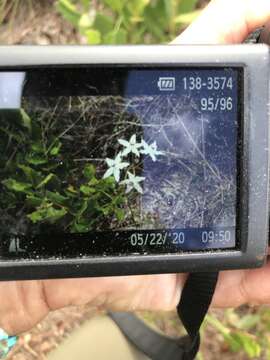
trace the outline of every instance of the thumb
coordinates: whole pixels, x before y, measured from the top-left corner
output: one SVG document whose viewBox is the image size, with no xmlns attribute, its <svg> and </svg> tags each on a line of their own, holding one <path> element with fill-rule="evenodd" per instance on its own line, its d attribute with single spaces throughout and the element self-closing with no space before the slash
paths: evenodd
<svg viewBox="0 0 270 360">
<path fill-rule="evenodd" d="M 253 31 L 257 28 L 263 26 L 270 18 L 270 0 L 212 0 L 210 3 L 198 18 L 178 37 L 171 43 L 176 44 L 217 44 L 240 43 Z"/>
</svg>

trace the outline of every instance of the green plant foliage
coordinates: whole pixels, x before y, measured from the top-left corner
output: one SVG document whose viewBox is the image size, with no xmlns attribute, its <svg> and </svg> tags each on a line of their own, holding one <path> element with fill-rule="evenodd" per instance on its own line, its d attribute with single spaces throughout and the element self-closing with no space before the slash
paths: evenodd
<svg viewBox="0 0 270 360">
<path fill-rule="evenodd" d="M 69 0 L 61 0 L 57 2 L 57 7 L 58 11 L 62 14 L 65 19 L 75 26 L 78 26 L 81 18 L 84 14 L 81 15 L 79 11 L 77 10 L 75 5 Z"/>
<path fill-rule="evenodd" d="M 222 337 L 232 353 L 245 353 L 248 358 L 253 359 L 270 359 L 270 344 L 269 340 L 270 322 L 270 310 L 264 307 L 261 307 L 256 310 L 247 308 L 239 314 L 239 311 L 232 309 L 226 310 L 222 319 L 221 320 L 213 314 L 208 315 L 205 322 L 204 329 L 205 329 L 209 326 L 213 327 Z"/>
<path fill-rule="evenodd" d="M 8 209 L 12 209 L 26 214 L 25 222 L 30 221 L 37 231 L 42 224 L 57 225 L 57 229 L 69 232 L 86 232 L 92 229 L 97 229 L 107 223 L 124 220 L 125 214 L 122 208 L 126 199 L 124 192 L 124 187 L 117 185 L 113 177 L 103 178 L 97 175 L 95 166 L 89 163 L 79 166 L 71 160 L 73 155 L 67 153 L 72 150 L 65 149 L 65 164 L 62 160 L 62 143 L 53 130 L 47 127 L 47 122 L 38 118 L 34 121 L 23 111 L 8 111 L 1 113 L 0 120 L 0 134 L 1 138 L 0 155 L 1 173 L 0 171 L 1 204 Z M 4 220 L 0 230 L 4 231 L 5 224 Z M 11 120 L 7 122 L 9 116 Z M 71 178 L 70 174 L 74 174 Z"/>
<path fill-rule="evenodd" d="M 183 27 L 189 24 L 200 13 L 196 8 L 198 0 L 134 0 L 130 1 L 124 0 L 107 0 L 99 1 L 94 3 L 89 0 L 57 0 L 56 7 L 60 14 L 76 28 L 87 40 L 89 44 L 97 44 L 154 43 L 167 42 L 173 39 Z"/>
</svg>

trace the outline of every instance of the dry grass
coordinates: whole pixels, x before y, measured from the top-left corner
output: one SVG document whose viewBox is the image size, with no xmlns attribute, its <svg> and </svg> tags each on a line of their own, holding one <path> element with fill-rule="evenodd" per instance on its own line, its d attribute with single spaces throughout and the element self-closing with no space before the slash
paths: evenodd
<svg viewBox="0 0 270 360">
<path fill-rule="evenodd" d="M 12 6 L 12 0 L 0 0 L 0 18 L 0 40 L 0 44 L 6 45 L 19 44 L 47 45 L 52 44 L 82 44 L 84 41 L 82 37 L 74 31 L 73 27 L 66 22 L 56 13 L 53 0 L 41 0 L 35 1 L 31 0 L 16 0 L 18 4 L 16 7 Z M 4 8 L 4 3 L 1 3 L 3 1 L 9 5 Z"/>
</svg>

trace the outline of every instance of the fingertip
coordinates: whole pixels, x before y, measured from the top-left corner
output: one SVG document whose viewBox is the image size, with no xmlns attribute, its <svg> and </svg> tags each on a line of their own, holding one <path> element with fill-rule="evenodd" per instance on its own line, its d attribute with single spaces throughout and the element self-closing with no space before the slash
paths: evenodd
<svg viewBox="0 0 270 360">
<path fill-rule="evenodd" d="M 229 44 L 242 43 L 248 35 L 250 33 L 257 28 L 263 26 L 270 18 L 270 0 L 212 0 L 199 17 L 178 37 L 171 43 L 176 44 Z"/>
</svg>

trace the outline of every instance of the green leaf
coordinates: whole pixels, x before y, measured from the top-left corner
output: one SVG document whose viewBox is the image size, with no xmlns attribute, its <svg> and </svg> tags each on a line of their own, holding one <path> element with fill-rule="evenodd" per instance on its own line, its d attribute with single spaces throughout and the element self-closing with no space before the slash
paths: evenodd
<svg viewBox="0 0 270 360">
<path fill-rule="evenodd" d="M 145 13 L 146 19 L 151 18 L 154 23 L 158 26 L 160 27 L 160 31 L 162 32 L 164 38 L 165 32 L 166 31 L 171 20 L 168 16 L 168 6 L 166 6 L 165 0 L 157 0 L 154 6 L 149 6 L 145 9 Z M 150 33 L 152 33 L 151 28 L 149 28 Z"/>
<path fill-rule="evenodd" d="M 216 328 L 222 335 L 224 339 L 230 347 L 232 351 L 237 352 L 243 349 L 247 353 L 249 357 L 256 357 L 260 356 L 261 348 L 260 346 L 252 336 L 246 333 L 238 331 L 233 332 L 226 326 L 221 323 L 216 317 L 212 315 L 207 315 L 206 321 Z"/>
<path fill-rule="evenodd" d="M 111 32 L 114 28 L 114 22 L 112 17 L 105 15 L 101 13 L 97 13 L 93 27 L 94 28 L 99 31 L 102 35 L 104 35 L 109 32 Z"/>
<path fill-rule="evenodd" d="M 114 198 L 113 202 L 114 204 L 119 206 L 123 204 L 124 204 L 125 200 L 125 197 L 121 194 L 119 195 L 115 195 Z"/>
<path fill-rule="evenodd" d="M 89 204 L 87 200 L 84 200 L 82 203 L 82 204 L 76 215 L 76 218 L 79 219 L 87 209 Z"/>
<path fill-rule="evenodd" d="M 104 216 L 108 216 L 111 211 L 111 207 L 109 206 L 105 207 L 105 206 L 101 207 L 99 209 L 103 214 Z"/>
<path fill-rule="evenodd" d="M 88 31 L 87 29 L 84 33 L 87 38 L 88 43 L 91 45 L 97 45 L 101 43 L 101 34 L 98 30 L 90 29 Z"/>
<path fill-rule="evenodd" d="M 151 7 L 147 7 L 145 11 L 144 21 L 145 21 L 146 28 L 148 32 L 156 37 L 158 41 L 163 42 L 166 40 L 165 31 L 164 27 L 168 25 L 167 21 L 161 20 L 162 19 L 162 12 L 157 9 L 152 9 Z"/>
<path fill-rule="evenodd" d="M 43 221 L 48 221 L 52 223 L 54 223 L 66 215 L 67 213 L 66 209 L 62 208 L 60 209 L 56 209 L 51 206 L 49 207 L 42 208 L 44 207 L 42 207 L 28 215 L 26 216 L 34 223 L 35 223 Z"/>
<path fill-rule="evenodd" d="M 118 221 L 123 221 L 125 217 L 125 211 L 122 209 L 117 209 L 115 210 L 115 214 L 116 216 Z"/>
<path fill-rule="evenodd" d="M 25 109 L 20 109 L 20 112 L 23 126 L 29 130 L 30 133 L 32 129 L 32 124 L 31 119 L 28 115 L 24 110 Z"/>
<path fill-rule="evenodd" d="M 100 183 L 100 181 L 94 177 L 88 182 L 89 187 L 90 186 L 95 186 Z"/>
<path fill-rule="evenodd" d="M 206 320 L 206 322 L 210 323 L 216 330 L 218 330 L 230 347 L 232 351 L 236 352 L 240 350 L 241 349 L 241 345 L 236 339 L 231 336 L 231 332 L 229 328 L 228 327 L 224 325 L 213 315 L 207 315 Z"/>
<path fill-rule="evenodd" d="M 104 36 L 104 43 L 107 44 L 125 44 L 127 41 L 127 31 L 123 29 L 120 29 L 116 32 L 117 31 L 113 31 L 109 33 Z"/>
<path fill-rule="evenodd" d="M 37 142 L 40 146 L 42 148 L 42 152 L 44 153 L 44 149 L 40 141 L 42 138 L 42 130 L 39 122 L 37 121 L 33 121 L 32 124 L 32 131 L 31 136 L 32 134 L 32 140 Z"/>
<path fill-rule="evenodd" d="M 249 330 L 253 328 L 258 324 L 260 323 L 261 319 L 260 315 L 256 314 L 248 314 L 240 318 L 237 324 L 238 329 Z"/>
<path fill-rule="evenodd" d="M 67 204 L 68 198 L 62 195 L 58 192 L 52 192 L 47 190 L 46 192 L 46 196 L 48 199 L 49 200 L 56 205 L 66 206 Z"/>
<path fill-rule="evenodd" d="M 81 17 L 81 15 L 77 10 L 75 5 L 69 0 L 58 0 L 56 4 L 56 8 L 62 15 L 62 16 L 72 24 L 77 27 Z"/>
<path fill-rule="evenodd" d="M 129 10 L 134 17 L 134 15 L 136 16 L 141 15 L 146 7 L 150 2 L 150 0 L 133 0 L 128 2 L 127 5 L 128 10 Z"/>
<path fill-rule="evenodd" d="M 198 2 L 198 0 L 181 0 L 179 5 L 178 8 L 178 12 L 181 13 L 187 13 L 193 11 L 195 9 Z"/>
<path fill-rule="evenodd" d="M 242 348 L 242 346 L 240 342 L 229 334 L 224 333 L 222 334 L 224 339 L 224 340 L 229 346 L 232 352 L 239 352 Z"/>
<path fill-rule="evenodd" d="M 183 14 L 177 16 L 174 20 L 174 22 L 177 24 L 181 24 L 179 23 L 186 25 L 190 24 L 192 22 L 199 16 L 201 12 L 200 10 L 198 10 L 191 12 L 187 13 L 183 13 Z"/>
<path fill-rule="evenodd" d="M 174 4 L 172 0 L 163 0 L 165 13 L 166 15 L 167 20 L 170 22 L 173 17 L 174 13 Z"/>
<path fill-rule="evenodd" d="M 68 191 L 72 193 L 77 194 L 77 190 L 72 186 L 74 185 L 69 185 L 67 189 Z"/>
<path fill-rule="evenodd" d="M 134 44 L 137 44 L 142 42 L 141 38 L 142 39 L 144 39 L 144 35 L 146 31 L 146 27 L 144 25 L 142 26 L 138 26 L 135 31 L 131 34 L 130 35 L 130 39 L 129 41 Z M 146 38 L 145 43 L 147 43 L 147 39 Z M 147 38 L 150 39 L 150 37 Z"/>
<path fill-rule="evenodd" d="M 118 12 L 120 14 L 122 11 L 126 2 L 126 0 L 104 0 L 104 3 L 108 6 L 114 11 Z"/>
<path fill-rule="evenodd" d="M 35 208 L 41 206 L 43 201 L 43 199 L 39 197 L 32 195 L 27 195 L 26 200 L 28 204 L 29 205 L 35 207 Z"/>
<path fill-rule="evenodd" d="M 84 177 L 88 180 L 92 179 L 95 175 L 96 171 L 95 166 L 90 164 L 86 164 L 84 168 L 83 173 Z"/>
<path fill-rule="evenodd" d="M 43 156 L 39 156 L 35 154 L 28 154 L 26 157 L 26 161 L 30 164 L 38 166 L 37 165 L 47 164 L 46 163 L 48 162 L 47 158 Z"/>
<path fill-rule="evenodd" d="M 82 233 L 89 232 L 91 229 L 90 221 L 88 221 L 84 220 L 84 221 L 77 222 L 77 221 L 74 222 L 73 227 L 71 230 L 73 232 L 78 233 Z"/>
<path fill-rule="evenodd" d="M 241 332 L 237 332 L 232 334 L 231 333 L 231 337 L 235 339 L 235 340 L 239 342 L 244 350 L 250 358 L 259 357 L 261 353 L 261 347 L 251 335 Z"/>
<path fill-rule="evenodd" d="M 8 129 L 4 127 L 0 127 L 0 132 L 3 132 L 4 134 L 9 136 L 11 140 L 12 139 L 15 139 L 17 143 L 21 144 L 23 140 L 23 139 L 20 134 L 19 134 L 14 133 Z"/>
<path fill-rule="evenodd" d="M 32 151 L 38 154 L 44 154 L 44 150 L 43 145 L 39 142 L 35 142 L 37 143 L 33 143 L 31 146 Z"/>
<path fill-rule="evenodd" d="M 93 1 L 90 0 L 81 0 L 81 3 L 85 11 L 89 10 L 90 6 L 91 6 L 91 2 Z"/>
<path fill-rule="evenodd" d="M 28 166 L 24 165 L 18 165 L 18 167 L 22 170 L 28 181 L 29 181 L 33 184 L 32 185 L 36 186 L 42 179 L 41 173 Z"/>
<path fill-rule="evenodd" d="M 57 141 L 50 150 L 50 155 L 54 156 L 58 155 L 60 150 L 62 146 L 62 143 L 59 141 Z"/>
<path fill-rule="evenodd" d="M 87 13 L 82 14 L 82 16 L 80 18 L 78 25 L 80 28 L 85 29 L 92 27 L 94 23 L 96 16 L 96 12 L 95 10 Z"/>
<path fill-rule="evenodd" d="M 9 178 L 9 179 L 2 181 L 2 184 L 8 188 L 8 189 L 13 191 L 27 193 L 27 192 L 30 188 L 31 190 L 32 184 L 27 183 L 23 182 L 20 182 L 14 179 Z"/>
<path fill-rule="evenodd" d="M 73 185 L 69 185 L 65 191 L 66 195 L 70 197 L 76 197 L 78 193 L 76 189 L 75 189 Z"/>
<path fill-rule="evenodd" d="M 105 186 L 105 188 L 112 189 L 114 189 L 116 184 L 115 178 L 112 176 L 109 177 L 104 179 L 102 179 L 99 181 L 99 185 L 103 186 L 101 187 Z"/>
<path fill-rule="evenodd" d="M 40 189 L 40 188 L 45 186 L 46 185 L 53 179 L 55 175 L 52 173 L 48 174 L 37 186 L 36 189 Z"/>
<path fill-rule="evenodd" d="M 80 190 L 84 195 L 88 196 L 96 192 L 96 190 L 95 189 L 90 187 L 86 185 L 82 185 L 80 188 Z"/>
</svg>

